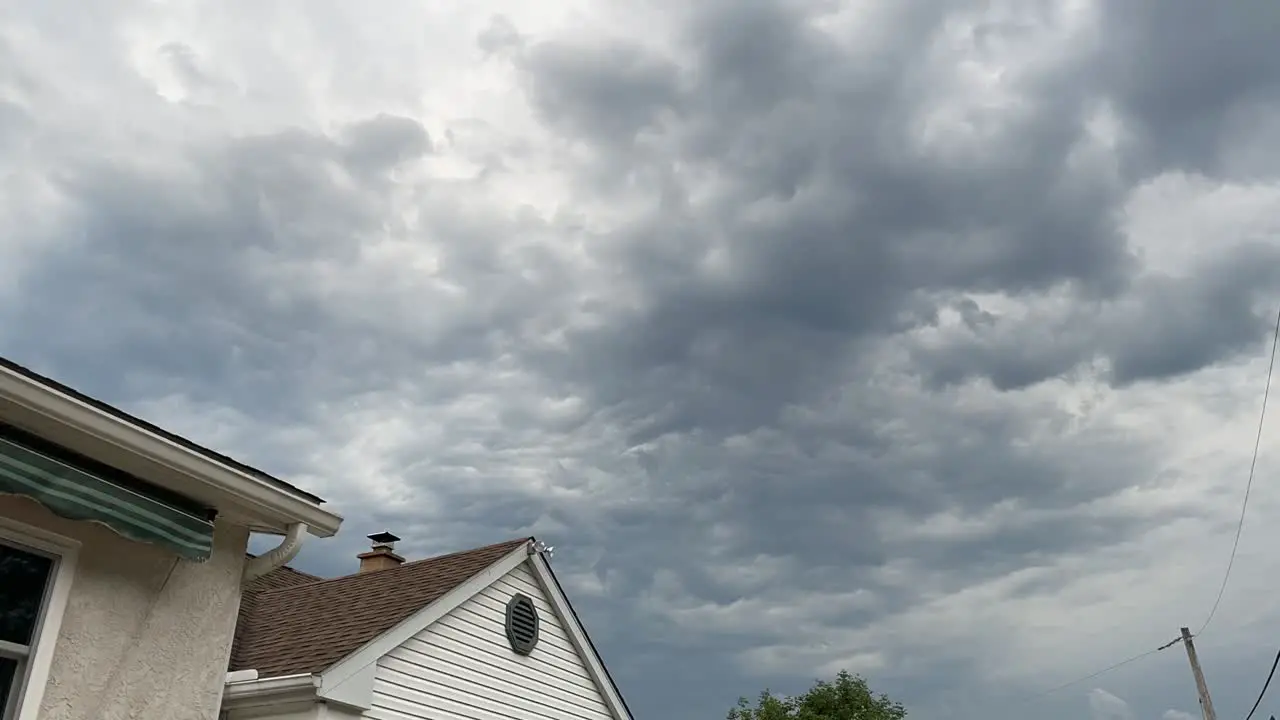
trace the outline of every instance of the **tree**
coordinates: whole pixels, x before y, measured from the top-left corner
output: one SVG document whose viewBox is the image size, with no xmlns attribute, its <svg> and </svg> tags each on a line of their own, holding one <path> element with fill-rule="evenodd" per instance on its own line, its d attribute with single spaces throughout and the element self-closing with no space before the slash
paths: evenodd
<svg viewBox="0 0 1280 720">
<path fill-rule="evenodd" d="M 841 670 L 833 682 L 819 680 L 802 695 L 787 697 L 776 696 L 767 689 L 760 694 L 754 707 L 745 696 L 739 700 L 737 706 L 729 711 L 727 720 L 903 720 L 906 716 L 906 708 L 883 694 L 873 694 L 864 678 Z"/>
</svg>

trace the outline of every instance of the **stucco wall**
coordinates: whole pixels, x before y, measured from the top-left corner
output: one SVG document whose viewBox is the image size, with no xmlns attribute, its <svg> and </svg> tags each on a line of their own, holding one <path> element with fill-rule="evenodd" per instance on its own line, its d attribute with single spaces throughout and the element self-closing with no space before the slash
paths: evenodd
<svg viewBox="0 0 1280 720">
<path fill-rule="evenodd" d="M 0 515 L 80 541 L 82 546 L 67 609 L 61 625 L 49 683 L 42 704 L 41 720 L 124 720 L 131 717 L 173 720 L 214 720 L 217 716 L 239 600 L 239 576 L 244 562 L 248 529 L 218 523 L 212 557 L 204 563 L 185 562 L 161 548 L 126 540 L 103 526 L 60 519 L 29 499 L 0 495 Z"/>
</svg>

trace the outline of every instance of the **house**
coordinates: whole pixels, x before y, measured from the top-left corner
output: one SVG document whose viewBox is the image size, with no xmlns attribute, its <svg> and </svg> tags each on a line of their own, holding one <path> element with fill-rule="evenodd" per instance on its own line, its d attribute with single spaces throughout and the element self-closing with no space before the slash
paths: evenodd
<svg viewBox="0 0 1280 720">
<path fill-rule="evenodd" d="M 324 507 L 321 499 L 266 474 L 93 399 L 9 361 L 0 358 L 0 720 L 109 720 L 130 718 L 213 720 L 219 714 L 243 587 L 289 561 L 307 535 L 326 537 L 337 532 L 342 518 Z M 245 556 L 250 531 L 282 535 L 281 546 L 255 559 Z"/>
<path fill-rule="evenodd" d="M 283 566 L 246 586 L 223 699 L 224 720 L 343 720 L 351 718 L 386 720 L 507 720 L 631 720 L 630 713 L 552 571 L 547 549 L 530 537 L 407 563 L 394 551 L 395 535 L 383 533 L 370 536 L 374 547 L 360 556 L 357 573 L 325 580 Z"/>
<path fill-rule="evenodd" d="M 394 553 L 395 536 L 380 532 L 352 575 L 323 579 L 287 567 L 307 536 L 332 537 L 342 522 L 319 498 L 0 357 L 0 720 L 214 720 L 339 720 L 343 718 L 414 718 L 631 720 L 630 713 L 551 569 L 548 550 L 530 537 L 412 562 Z M 246 553 L 250 531 L 282 536 L 280 546 L 256 558 Z"/>
</svg>

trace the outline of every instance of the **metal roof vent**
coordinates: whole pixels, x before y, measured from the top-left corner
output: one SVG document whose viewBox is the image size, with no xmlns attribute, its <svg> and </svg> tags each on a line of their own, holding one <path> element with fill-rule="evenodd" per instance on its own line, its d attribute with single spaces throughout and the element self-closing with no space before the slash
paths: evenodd
<svg viewBox="0 0 1280 720">
<path fill-rule="evenodd" d="M 529 655 L 537 644 L 539 633 L 539 617 L 535 606 L 530 598 L 522 594 L 516 594 L 511 598 L 506 607 L 505 629 L 508 640 L 513 651 L 521 655 Z"/>
<path fill-rule="evenodd" d="M 385 549 L 390 550 L 394 549 L 394 543 L 402 539 L 388 531 L 381 532 L 372 534 L 367 536 L 372 542 L 372 549 Z"/>
</svg>

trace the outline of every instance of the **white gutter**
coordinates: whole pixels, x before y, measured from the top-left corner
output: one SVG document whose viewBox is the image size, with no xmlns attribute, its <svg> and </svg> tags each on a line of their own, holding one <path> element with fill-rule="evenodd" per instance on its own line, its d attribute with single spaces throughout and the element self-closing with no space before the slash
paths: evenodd
<svg viewBox="0 0 1280 720">
<path fill-rule="evenodd" d="M 257 707 L 291 701 L 314 700 L 320 684 L 320 677 L 309 674 L 298 674 L 261 679 L 227 682 L 224 686 L 222 705 L 222 710 Z M 244 674 L 253 673 L 256 677 L 256 671 L 237 671 Z M 228 679 L 235 674 L 229 672 Z"/>
<path fill-rule="evenodd" d="M 288 527 L 286 535 L 279 546 L 263 554 L 250 559 L 245 563 L 242 573 L 242 582 L 248 583 L 284 565 L 296 557 L 304 541 L 307 528 L 306 523 L 293 523 Z"/>
<path fill-rule="evenodd" d="M 164 466 L 232 497 L 235 503 L 254 514 L 284 524 L 302 522 L 317 537 L 330 537 L 336 533 L 343 517 L 321 507 L 319 502 L 298 495 L 262 479 L 223 463 L 47 386 L 29 377 L 0 366 L 0 398 L 8 401 Z"/>
</svg>

